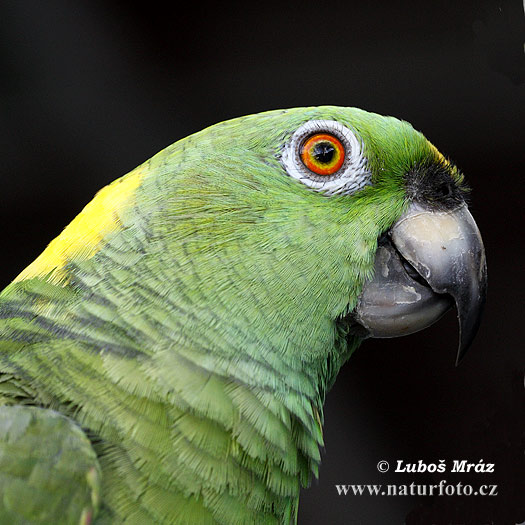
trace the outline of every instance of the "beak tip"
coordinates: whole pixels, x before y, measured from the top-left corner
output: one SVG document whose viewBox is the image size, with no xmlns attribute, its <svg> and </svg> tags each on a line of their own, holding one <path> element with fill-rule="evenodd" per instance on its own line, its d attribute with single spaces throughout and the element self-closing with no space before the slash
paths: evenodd
<svg viewBox="0 0 525 525">
<path fill-rule="evenodd" d="M 469 348 L 463 348 L 461 345 L 458 350 L 457 356 L 456 358 L 455 367 L 458 367 L 463 360 L 468 349 Z"/>
<path fill-rule="evenodd" d="M 477 325 L 474 329 L 467 331 L 461 322 L 461 317 L 459 317 L 460 323 L 460 339 L 456 359 L 455 365 L 457 368 L 463 360 L 467 352 L 471 346 L 474 339 L 475 334 L 477 331 Z"/>
<path fill-rule="evenodd" d="M 472 301 L 460 302 L 456 296 L 456 304 L 458 311 L 459 330 L 460 334 L 456 363 L 456 368 L 462 362 L 467 352 L 472 345 L 478 331 L 481 321 L 482 314 L 484 309 L 486 297 L 486 279 L 481 282 L 480 292 L 472 308 L 467 309 L 465 305 L 471 305 Z"/>
</svg>

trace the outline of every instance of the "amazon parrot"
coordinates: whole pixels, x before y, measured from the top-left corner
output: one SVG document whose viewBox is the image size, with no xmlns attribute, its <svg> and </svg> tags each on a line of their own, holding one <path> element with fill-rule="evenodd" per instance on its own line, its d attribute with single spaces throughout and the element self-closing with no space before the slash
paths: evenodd
<svg viewBox="0 0 525 525">
<path fill-rule="evenodd" d="M 325 106 L 270 111 L 222 122 L 178 141 L 98 192 L 92 201 L 0 295 L 0 524 L 289 524 L 297 521 L 299 491 L 319 474 L 324 398 L 342 366 L 365 338 L 406 335 L 429 326 L 455 305 L 460 325 L 459 360 L 470 345 L 478 327 L 486 293 L 486 262 L 481 236 L 466 204 L 469 189 L 459 169 L 407 122 L 354 108 Z"/>
</svg>

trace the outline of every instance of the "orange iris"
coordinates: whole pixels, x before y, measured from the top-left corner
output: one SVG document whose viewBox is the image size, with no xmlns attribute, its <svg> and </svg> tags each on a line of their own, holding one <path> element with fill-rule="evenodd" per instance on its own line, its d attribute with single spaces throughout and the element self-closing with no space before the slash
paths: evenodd
<svg viewBox="0 0 525 525">
<path fill-rule="evenodd" d="M 312 136 L 307 139 L 302 146 L 301 151 L 301 158 L 305 166 L 311 171 L 316 174 L 324 176 L 328 176 L 337 172 L 343 164 L 345 156 L 345 151 L 343 146 L 339 140 L 334 136 L 326 133 L 320 133 Z"/>
</svg>

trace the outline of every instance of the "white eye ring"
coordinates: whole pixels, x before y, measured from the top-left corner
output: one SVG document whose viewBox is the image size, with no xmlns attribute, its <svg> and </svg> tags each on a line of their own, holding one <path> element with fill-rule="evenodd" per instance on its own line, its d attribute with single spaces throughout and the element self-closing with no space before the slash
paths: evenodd
<svg viewBox="0 0 525 525">
<path fill-rule="evenodd" d="M 367 167 L 367 160 L 362 153 L 361 143 L 352 131 L 337 121 L 327 120 L 310 120 L 296 130 L 283 150 L 281 161 L 289 176 L 298 180 L 307 186 L 328 195 L 341 194 L 353 194 L 371 183 L 371 174 Z M 307 138 L 318 133 L 328 133 L 333 135 L 341 141 L 345 150 L 345 159 L 341 167 L 336 173 L 326 176 L 316 174 L 306 167 L 301 158 L 301 148 Z"/>
</svg>

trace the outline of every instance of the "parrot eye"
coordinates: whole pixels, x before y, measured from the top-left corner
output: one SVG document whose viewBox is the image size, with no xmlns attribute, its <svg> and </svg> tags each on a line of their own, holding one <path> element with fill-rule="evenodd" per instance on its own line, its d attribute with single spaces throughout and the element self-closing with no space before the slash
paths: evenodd
<svg viewBox="0 0 525 525">
<path fill-rule="evenodd" d="M 345 151 L 343 146 L 339 140 L 334 136 L 328 134 L 320 133 L 309 137 L 303 144 L 301 150 L 301 158 L 305 166 L 311 171 L 319 175 L 331 175 L 337 172 L 343 164 L 345 156 Z"/>
<path fill-rule="evenodd" d="M 339 194 L 352 194 L 371 183 L 371 175 L 366 165 L 366 160 L 361 151 L 361 143 L 353 132 L 338 122 L 326 120 L 313 120 L 302 125 L 293 135 L 283 151 L 282 162 L 288 174 L 311 188 L 322 192 L 328 195 Z"/>
</svg>

